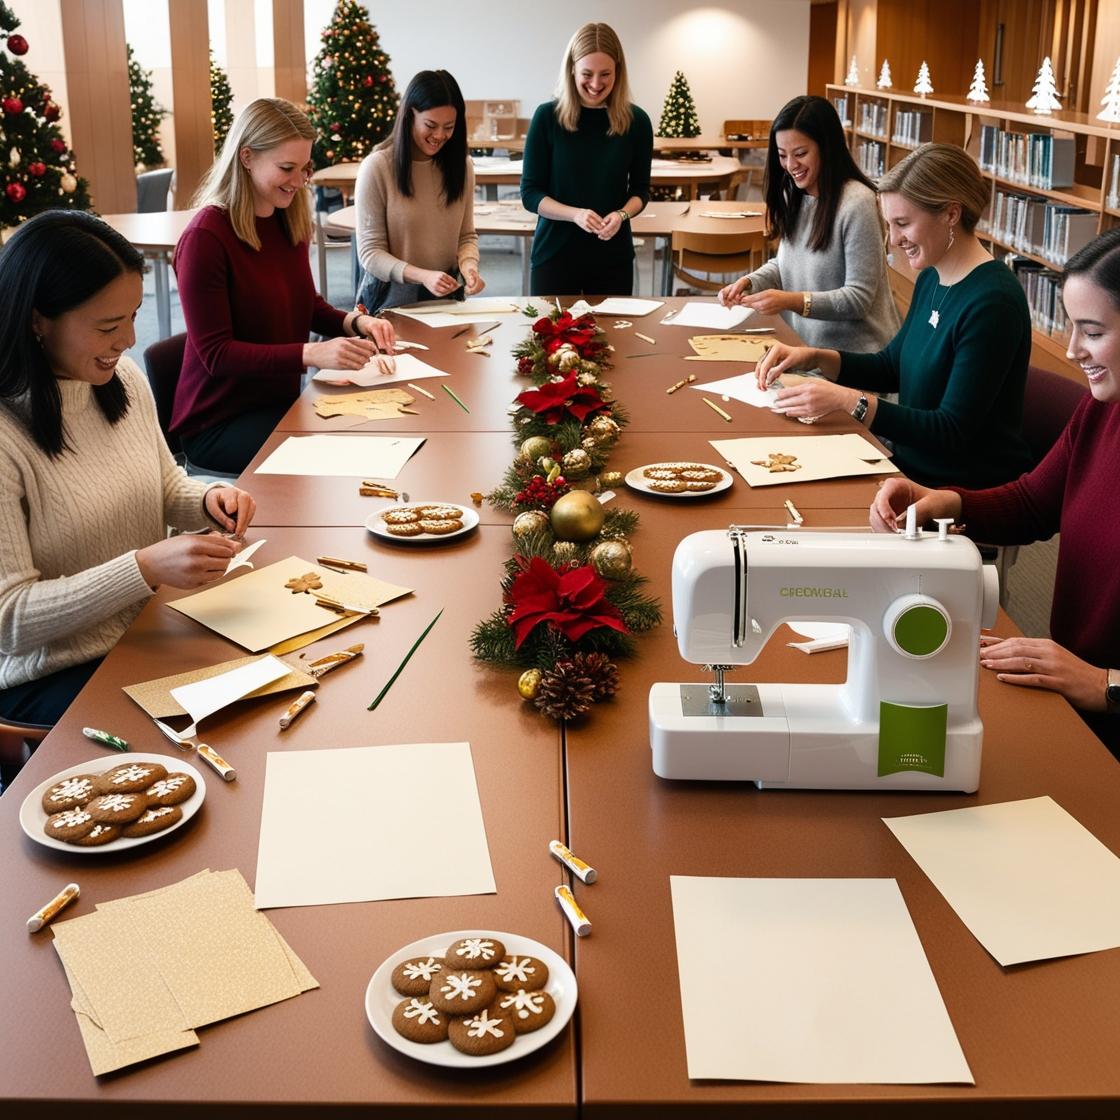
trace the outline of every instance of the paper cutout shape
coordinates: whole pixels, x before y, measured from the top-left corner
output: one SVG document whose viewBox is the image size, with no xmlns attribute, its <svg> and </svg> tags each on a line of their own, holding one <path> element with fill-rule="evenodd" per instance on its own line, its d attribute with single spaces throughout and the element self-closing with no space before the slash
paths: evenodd
<svg viewBox="0 0 1120 1120">
<path fill-rule="evenodd" d="M 754 363 L 760 361 L 774 344 L 774 340 L 747 335 L 709 335 L 691 337 L 688 341 L 695 353 L 684 360 L 691 361 L 733 361 L 743 363 Z"/>
<path fill-rule="evenodd" d="M 193 720 L 192 726 L 181 732 L 186 738 L 194 738 L 200 721 L 263 687 L 289 674 L 289 666 L 275 657 L 265 656 L 216 676 L 175 687 L 171 695 Z"/>
<path fill-rule="evenodd" d="M 285 587 L 289 588 L 293 594 L 304 593 L 309 593 L 313 590 L 317 590 L 322 588 L 322 583 L 320 577 L 314 572 L 310 572 L 301 576 L 291 578 L 285 583 Z"/>
<path fill-rule="evenodd" d="M 793 472 L 800 469 L 796 456 L 771 452 L 766 460 L 752 460 L 752 465 L 762 467 L 771 473 Z"/>
<path fill-rule="evenodd" d="M 251 558 L 259 548 L 267 542 L 263 538 L 243 548 L 232 558 L 227 566 L 225 574 L 228 575 L 242 567 L 253 568 Z"/>
<path fill-rule="evenodd" d="M 415 398 L 402 389 L 383 389 L 359 394 L 317 397 L 313 403 L 318 417 L 325 419 L 341 416 L 353 416 L 368 421 L 398 418 L 412 411 L 406 407 L 414 402 Z"/>
<path fill-rule="evenodd" d="M 753 487 L 867 475 L 892 474 L 899 471 L 880 450 L 856 432 L 841 435 L 773 437 L 769 436 L 710 441 L 714 449 Z M 801 468 L 794 473 L 782 472 L 771 473 L 767 466 L 757 466 L 756 462 L 770 463 L 772 455 L 791 455 Z"/>
</svg>

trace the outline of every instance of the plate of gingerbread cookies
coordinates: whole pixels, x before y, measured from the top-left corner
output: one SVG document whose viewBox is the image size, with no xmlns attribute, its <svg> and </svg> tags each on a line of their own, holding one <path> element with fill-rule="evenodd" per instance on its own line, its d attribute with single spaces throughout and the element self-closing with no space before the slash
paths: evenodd
<svg viewBox="0 0 1120 1120">
<path fill-rule="evenodd" d="M 20 823 L 28 838 L 42 845 L 74 854 L 87 854 L 122 850 L 145 844 L 178 829 L 200 809 L 205 796 L 205 782 L 197 769 L 184 761 L 157 754 L 131 753 L 123 756 L 93 759 L 70 767 L 43 781 L 25 797 L 20 809 Z"/>
<path fill-rule="evenodd" d="M 572 1016 L 577 1002 L 577 983 L 571 968 L 559 954 L 533 939 L 511 933 L 459 931 L 431 935 L 407 945 L 391 955 L 375 970 L 365 993 L 365 1009 L 372 1028 L 383 1041 L 398 1052 L 430 1064 L 456 1068 L 491 1066 L 516 1060 L 539 1049 L 561 1032 Z"/>
<path fill-rule="evenodd" d="M 733 480 L 729 473 L 709 464 L 679 461 L 656 463 L 635 468 L 627 473 L 624 480 L 628 486 L 643 493 L 672 498 L 692 499 L 718 493 L 729 488 Z"/>
<path fill-rule="evenodd" d="M 466 534 L 478 525 L 480 518 L 476 511 L 468 507 L 446 502 L 430 502 L 392 505 L 370 516 L 365 523 L 367 530 L 378 537 L 396 542 L 428 544 Z"/>
</svg>

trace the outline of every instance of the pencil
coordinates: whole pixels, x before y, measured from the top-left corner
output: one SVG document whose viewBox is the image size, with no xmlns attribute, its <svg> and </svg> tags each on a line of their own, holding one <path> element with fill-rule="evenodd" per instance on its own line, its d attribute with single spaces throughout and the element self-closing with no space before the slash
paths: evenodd
<svg viewBox="0 0 1120 1120">
<path fill-rule="evenodd" d="M 652 345 L 656 345 L 656 340 L 653 338 L 644 334 L 637 332 L 636 331 L 634 337 L 638 338 Z"/>
<path fill-rule="evenodd" d="M 408 387 L 421 394 L 431 400 L 435 400 L 434 395 L 425 389 L 413 383 L 406 383 Z"/>
<path fill-rule="evenodd" d="M 420 635 L 409 650 L 391 677 L 367 709 L 371 711 L 377 707 L 407 664 L 415 652 L 439 619 L 443 612 L 443 607 L 440 610 Z"/>
<path fill-rule="evenodd" d="M 328 556 L 318 556 L 317 563 L 327 566 L 331 566 L 355 571 L 366 572 L 368 571 L 367 563 Z"/>
<path fill-rule="evenodd" d="M 465 404 L 447 384 L 441 384 L 441 388 L 463 409 L 463 411 L 469 414 L 470 410 Z"/>
<path fill-rule="evenodd" d="M 495 322 L 478 333 L 479 336 L 484 335 L 496 329 L 500 324 L 499 322 Z"/>
<path fill-rule="evenodd" d="M 694 374 L 689 374 L 688 376 L 680 380 L 666 390 L 666 393 L 670 395 L 674 393 L 681 388 L 695 381 L 697 376 Z"/>
<path fill-rule="evenodd" d="M 784 505 L 793 520 L 800 525 L 803 521 L 803 517 L 795 505 L 789 500 L 785 500 Z"/>
<path fill-rule="evenodd" d="M 703 402 L 708 406 L 727 422 L 732 422 L 732 416 L 707 398 L 702 397 Z"/>
<path fill-rule="evenodd" d="M 451 338 L 453 339 L 457 338 L 471 329 L 469 324 L 458 330 L 452 334 Z"/>
</svg>

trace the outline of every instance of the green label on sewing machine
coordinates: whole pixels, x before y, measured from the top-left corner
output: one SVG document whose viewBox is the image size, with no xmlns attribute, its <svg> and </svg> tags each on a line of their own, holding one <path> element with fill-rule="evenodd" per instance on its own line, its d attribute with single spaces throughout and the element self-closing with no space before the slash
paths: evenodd
<svg viewBox="0 0 1120 1120">
<path fill-rule="evenodd" d="M 917 771 L 944 777 L 944 771 L 947 723 L 947 704 L 920 707 L 880 701 L 880 714 L 878 754 L 878 777 L 905 771 Z"/>
</svg>

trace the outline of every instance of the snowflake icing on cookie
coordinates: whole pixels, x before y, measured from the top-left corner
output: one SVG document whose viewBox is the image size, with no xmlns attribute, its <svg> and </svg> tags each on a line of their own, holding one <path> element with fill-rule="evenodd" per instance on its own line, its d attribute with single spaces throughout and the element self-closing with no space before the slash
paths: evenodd
<svg viewBox="0 0 1120 1120">
<path fill-rule="evenodd" d="M 488 1035 L 498 1038 L 503 1038 L 505 1033 L 499 1026 L 504 1021 L 500 1018 L 493 1019 L 489 1018 L 487 1010 L 483 1009 L 477 1016 L 466 1021 L 468 1037 L 481 1039 Z"/>
<path fill-rule="evenodd" d="M 530 963 L 531 958 L 519 958 L 512 956 L 509 960 L 502 963 L 494 970 L 501 979 L 507 981 L 528 982 L 536 970 Z"/>
<path fill-rule="evenodd" d="M 111 812 L 116 812 L 129 810 L 134 803 L 135 797 L 129 794 L 111 794 L 103 796 L 100 800 L 100 809 Z"/>
<path fill-rule="evenodd" d="M 420 1026 L 426 1025 L 429 1021 L 438 1027 L 440 1023 L 437 1009 L 429 1002 L 412 998 L 403 1013 L 405 1018 L 411 1019 L 415 1018 Z"/>
<path fill-rule="evenodd" d="M 90 790 L 92 786 L 91 780 L 87 778 L 71 778 L 63 781 L 50 795 L 50 799 L 54 801 L 61 801 L 66 799 L 85 796 Z"/>
<path fill-rule="evenodd" d="M 538 1015 L 543 1013 L 543 997 L 542 993 L 520 991 L 505 997 L 500 1001 L 499 1006 L 504 1009 L 511 1007 L 520 1019 L 528 1019 L 531 1014 Z"/>
<path fill-rule="evenodd" d="M 456 951 L 457 955 L 471 960 L 481 958 L 488 961 L 497 955 L 493 941 L 480 938 L 466 938 Z"/>
<path fill-rule="evenodd" d="M 473 999 L 477 993 L 477 989 L 481 988 L 482 982 L 481 978 L 471 976 L 464 974 L 446 976 L 446 981 L 440 989 L 442 994 L 449 1000 L 460 998 L 466 1001 Z"/>
<path fill-rule="evenodd" d="M 172 812 L 172 807 L 159 807 L 161 808 L 149 809 L 144 813 L 137 823 L 139 824 L 150 823 Z"/>
<path fill-rule="evenodd" d="M 51 822 L 53 827 L 57 829 L 73 827 L 85 823 L 91 819 L 91 815 L 87 812 L 81 809 L 71 809 L 58 814 L 56 818 Z"/>
<path fill-rule="evenodd" d="M 426 961 L 415 961 L 407 962 L 403 968 L 403 973 L 406 978 L 411 980 L 420 979 L 430 982 L 438 972 L 442 971 L 442 964 L 430 956 Z"/>
<path fill-rule="evenodd" d="M 152 796 L 164 796 L 174 792 L 186 781 L 187 775 L 175 775 L 156 782 L 152 784 L 148 791 Z"/>
<path fill-rule="evenodd" d="M 141 780 L 145 778 L 153 772 L 152 769 L 137 765 L 130 765 L 114 773 L 110 779 L 113 784 L 121 784 Z"/>
</svg>

